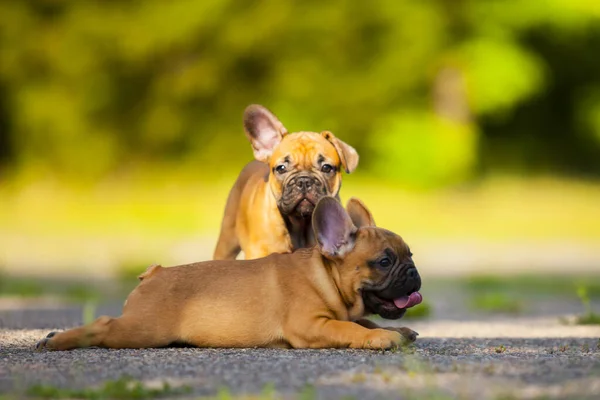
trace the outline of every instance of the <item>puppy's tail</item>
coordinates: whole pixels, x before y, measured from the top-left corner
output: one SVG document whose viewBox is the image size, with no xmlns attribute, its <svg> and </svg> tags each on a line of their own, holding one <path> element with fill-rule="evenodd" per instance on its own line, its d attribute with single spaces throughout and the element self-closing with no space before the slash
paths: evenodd
<svg viewBox="0 0 600 400">
<path fill-rule="evenodd" d="M 160 269 L 162 268 L 162 266 L 158 264 L 154 264 L 152 265 L 146 269 L 146 271 L 139 275 L 138 278 L 141 282 L 144 279 L 149 277 L 154 274 Z"/>
</svg>

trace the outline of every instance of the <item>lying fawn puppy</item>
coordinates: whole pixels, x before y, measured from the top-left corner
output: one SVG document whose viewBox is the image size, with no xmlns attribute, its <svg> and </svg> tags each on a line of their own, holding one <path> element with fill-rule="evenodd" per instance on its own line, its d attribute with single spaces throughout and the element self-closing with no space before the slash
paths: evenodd
<svg viewBox="0 0 600 400">
<path fill-rule="evenodd" d="M 407 308 L 420 303 L 422 298 L 419 292 L 421 281 L 406 243 L 396 234 L 374 226 L 371 214 L 358 199 L 350 199 L 346 211 L 334 197 L 324 197 L 317 204 L 312 219 L 317 246 L 285 254 L 274 254 L 255 260 L 209 261 L 168 268 L 152 266 L 138 278 L 142 281 L 128 297 L 122 315 L 117 318 L 102 316 L 89 325 L 57 333 L 53 332 L 35 345 L 37 349 L 62 350 L 93 346 L 113 348 L 140 348 L 161 347 L 176 343 L 183 343 L 201 347 L 363 348 L 368 349 L 388 348 L 414 341 L 417 333 L 407 328 L 381 328 L 369 320 L 361 320 L 367 308 L 386 318 L 396 319 L 401 317 Z"/>
</svg>

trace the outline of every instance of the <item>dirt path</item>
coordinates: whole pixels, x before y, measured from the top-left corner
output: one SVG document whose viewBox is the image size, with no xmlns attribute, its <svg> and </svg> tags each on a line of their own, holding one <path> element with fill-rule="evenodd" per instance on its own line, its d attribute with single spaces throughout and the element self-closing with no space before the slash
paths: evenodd
<svg viewBox="0 0 600 400">
<path fill-rule="evenodd" d="M 189 386 L 193 392 L 182 397 L 213 396 L 224 387 L 234 394 L 254 394 L 275 390 L 277 394 L 290 398 L 340 398 L 346 396 L 358 399 L 422 398 L 437 399 L 455 398 L 468 399 L 547 398 L 597 398 L 600 393 L 600 326 L 566 326 L 553 316 L 538 317 L 467 319 L 462 320 L 437 318 L 427 321 L 404 323 L 421 333 L 415 345 L 404 351 L 308 350 L 216 349 L 177 348 L 140 350 L 85 349 L 68 352 L 34 352 L 31 347 L 52 328 L 64 328 L 80 322 L 81 309 L 59 307 L 0 310 L 0 394 L 22 395 L 34 384 L 45 384 L 58 387 L 81 388 L 93 386 L 128 375 L 151 386 L 167 380 L 172 386 Z M 116 311 L 114 305 L 98 312 Z"/>
</svg>

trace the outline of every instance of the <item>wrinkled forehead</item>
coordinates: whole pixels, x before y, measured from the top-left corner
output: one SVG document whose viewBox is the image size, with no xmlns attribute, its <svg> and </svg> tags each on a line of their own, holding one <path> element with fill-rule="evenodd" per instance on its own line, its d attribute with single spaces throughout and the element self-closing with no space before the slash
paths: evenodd
<svg viewBox="0 0 600 400">
<path fill-rule="evenodd" d="M 408 246 L 400 236 L 386 229 L 375 227 L 364 227 L 359 230 L 360 235 L 367 239 L 365 242 L 368 242 L 370 246 L 374 246 L 379 250 L 390 249 L 398 256 L 404 256 L 409 254 L 410 250 Z"/>
<path fill-rule="evenodd" d="M 285 136 L 275 150 L 271 158 L 271 164 L 277 164 L 285 160 L 297 165 L 313 165 L 322 162 L 333 163 L 331 164 L 338 165 L 340 161 L 338 154 L 334 146 L 320 134 L 313 132 L 296 132 Z"/>
</svg>

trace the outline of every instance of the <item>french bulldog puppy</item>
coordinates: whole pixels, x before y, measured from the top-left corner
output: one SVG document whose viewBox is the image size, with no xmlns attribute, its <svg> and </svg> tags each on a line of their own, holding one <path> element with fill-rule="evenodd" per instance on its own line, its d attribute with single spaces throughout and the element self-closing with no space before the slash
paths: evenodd
<svg viewBox="0 0 600 400">
<path fill-rule="evenodd" d="M 407 328 L 381 328 L 373 322 L 363 319 L 367 308 L 385 318 L 396 319 L 402 317 L 407 308 L 421 303 L 421 279 L 413 262 L 409 248 L 401 237 L 387 230 L 375 227 L 370 213 L 358 199 L 351 199 L 345 210 L 336 198 L 325 196 L 320 199 L 312 215 L 312 225 L 317 245 L 285 254 L 275 253 L 260 259 L 209 261 L 168 268 L 152 266 L 138 278 L 142 281 L 128 297 L 121 316 L 117 318 L 102 316 L 89 325 L 57 333 L 53 331 L 36 345 L 36 349 L 63 350 L 93 346 L 112 348 L 143 348 L 167 346 L 177 342 L 201 347 L 337 348 L 385 349 L 415 341 L 417 333 Z"/>
<path fill-rule="evenodd" d="M 214 259 L 235 259 L 242 250 L 247 260 L 266 256 L 274 252 L 283 253 L 314 245 L 315 241 L 311 224 L 311 217 L 318 200 L 324 196 L 332 196 L 337 198 L 341 185 L 342 170 L 350 174 L 357 166 L 359 157 L 355 149 L 337 138 L 330 132 L 304 132 L 288 133 L 285 127 L 270 111 L 259 105 L 251 105 L 244 112 L 244 128 L 253 148 L 255 159 L 242 170 L 228 197 L 220 234 L 214 254 Z"/>
</svg>

